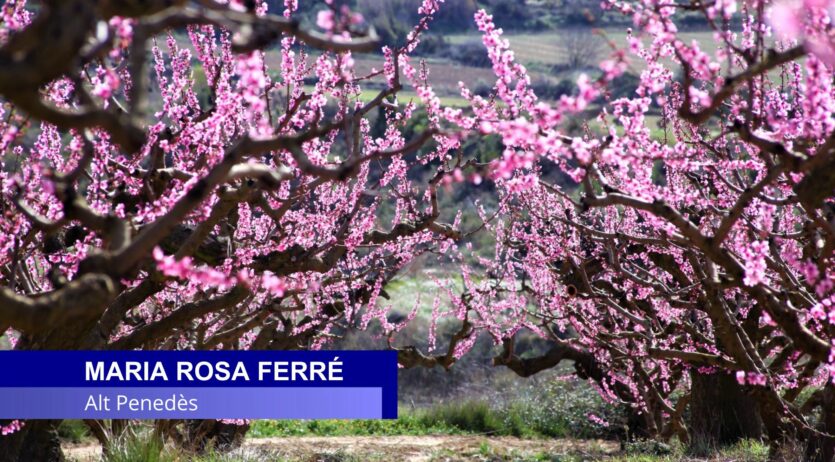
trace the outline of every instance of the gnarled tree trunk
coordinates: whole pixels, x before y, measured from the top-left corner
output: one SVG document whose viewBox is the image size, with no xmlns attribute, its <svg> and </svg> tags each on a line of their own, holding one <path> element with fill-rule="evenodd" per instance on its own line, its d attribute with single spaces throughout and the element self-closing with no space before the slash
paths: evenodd
<svg viewBox="0 0 835 462">
<path fill-rule="evenodd" d="M 691 439 L 691 448 L 698 452 L 729 445 L 744 439 L 762 437 L 763 427 L 755 399 L 746 393 L 733 376 L 724 373 L 704 374 L 693 371 L 691 375 L 691 397 L 688 422 Z"/>
<path fill-rule="evenodd" d="M 227 451 L 235 449 L 242 445 L 245 435 L 249 429 L 249 424 L 240 425 L 228 423 L 216 420 L 207 419 L 205 420 L 188 420 L 185 425 L 186 437 L 185 441 L 186 449 L 194 452 L 201 453 L 211 450 Z"/>
<path fill-rule="evenodd" d="M 21 429 L 8 435 L 0 436 L 0 462 L 53 462 L 65 460 L 61 447 L 57 429 L 62 420 L 24 420 Z M 65 320 L 61 326 L 44 329 L 38 335 L 25 335 L 20 338 L 14 349 L 18 350 L 79 350 L 79 340 L 89 333 L 96 321 L 85 317 L 79 317 L 71 320 Z"/>
<path fill-rule="evenodd" d="M 811 436 L 807 445 L 805 460 L 812 462 L 831 462 L 835 461 L 835 436 L 830 436 L 835 434 L 835 386 L 831 381 L 820 392 L 820 417 L 816 429 L 818 433 Z"/>
<path fill-rule="evenodd" d="M 0 437 L 0 462 L 65 462 L 61 448 L 57 430 L 60 420 L 28 420 L 20 430 L 9 435 Z"/>
</svg>

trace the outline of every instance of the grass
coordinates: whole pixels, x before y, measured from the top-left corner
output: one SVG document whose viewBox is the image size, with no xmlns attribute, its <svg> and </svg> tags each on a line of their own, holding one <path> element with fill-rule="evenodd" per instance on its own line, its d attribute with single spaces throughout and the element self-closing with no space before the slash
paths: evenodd
<svg viewBox="0 0 835 462">
<path fill-rule="evenodd" d="M 111 446 L 109 450 L 103 455 L 103 462 L 137 462 L 141 461 L 150 462 L 173 462 L 179 460 L 180 456 L 173 451 L 162 447 L 162 445 L 157 439 L 150 438 L 145 435 L 135 435 L 131 433 L 126 435 Z"/>
<path fill-rule="evenodd" d="M 619 411 L 604 403 L 594 391 L 580 384 L 555 381 L 542 386 L 539 390 L 526 392 L 506 402 L 490 402 L 486 400 L 454 400 L 422 409 L 401 408 L 397 420 L 263 420 L 254 422 L 248 436 L 255 437 L 328 436 L 463 435 L 510 436 L 528 438 L 610 438 L 618 431 Z M 602 427 L 590 421 L 588 416 L 591 412 L 611 422 L 611 427 Z"/>
<path fill-rule="evenodd" d="M 113 444 L 109 451 L 102 456 L 101 462 L 267 462 L 295 462 L 299 459 L 290 459 L 275 450 L 267 448 L 241 449 L 225 452 L 210 451 L 203 454 L 190 454 L 169 446 L 162 447 L 157 440 L 150 437 L 150 433 L 146 431 L 141 431 L 137 433 L 129 433 Z M 316 459 L 325 462 L 352 462 L 356 459 L 346 456 L 332 459 Z"/>
<path fill-rule="evenodd" d="M 86 425 L 80 420 L 63 420 L 59 426 L 58 429 L 59 438 L 63 441 L 73 444 L 79 444 L 88 441 L 92 438 Z"/>
<path fill-rule="evenodd" d="M 654 114 L 646 114 L 644 125 L 650 129 L 650 139 L 663 143 L 666 135 L 667 144 L 671 146 L 675 144 L 677 140 L 674 132 L 671 126 L 666 132 L 662 125 L 662 116 Z M 586 121 L 590 129 L 594 132 L 601 135 L 605 134 L 604 126 L 596 119 Z M 610 117 L 607 123 L 614 125 L 617 136 L 623 136 L 625 131 L 622 125 Z"/>
<path fill-rule="evenodd" d="M 449 297 L 432 279 L 406 276 L 394 279 L 386 285 L 385 290 L 389 296 L 389 300 L 380 301 L 381 304 L 390 304 L 397 311 L 405 314 L 411 312 L 419 298 L 419 316 L 431 317 L 433 302 L 436 296 L 440 294 L 444 303 L 448 302 Z M 444 281 L 454 279 L 455 288 L 462 286 L 459 275 L 443 273 L 439 273 L 435 276 Z"/>
<path fill-rule="evenodd" d="M 594 460 L 612 462 L 705 462 L 709 461 L 724 462 L 766 462 L 768 458 L 768 449 L 766 445 L 758 441 L 746 440 L 728 448 L 718 450 L 709 458 L 692 458 L 679 444 L 668 448 L 668 453 L 658 454 L 656 449 L 647 449 L 652 445 L 642 445 L 642 450 L 628 449 L 621 454 L 610 456 L 604 455 L 603 449 L 595 450 L 593 446 L 582 450 L 553 452 L 549 451 L 543 451 L 532 453 L 525 453 L 515 450 L 507 450 L 487 441 L 483 442 L 476 450 L 466 452 L 446 450 L 440 451 L 433 456 L 432 462 L 454 462 L 468 460 L 474 460 L 494 462 L 582 462 Z"/>
<path fill-rule="evenodd" d="M 435 422 L 430 424 L 416 413 L 403 413 L 397 420 L 260 420 L 254 422 L 247 436 L 256 438 L 263 437 L 320 436 L 363 436 L 376 435 L 381 436 L 414 435 L 461 434 L 468 432 L 443 422 Z"/>
<path fill-rule="evenodd" d="M 469 107 L 469 102 L 460 96 L 439 94 L 439 97 L 443 106 L 454 107 Z M 420 100 L 417 94 L 414 90 L 401 90 L 398 94 L 398 101 L 403 104 L 413 101 L 419 102 Z M 380 90 L 376 89 L 365 89 L 359 96 L 359 100 L 364 103 L 369 102 L 378 96 Z M 306 84 L 305 91 L 309 94 L 314 91 L 314 87 Z"/>
<path fill-rule="evenodd" d="M 395 420 L 263 420 L 254 422 L 248 436 L 256 438 L 263 437 L 325 436 L 384 436 L 467 435 L 475 434 L 482 435 L 541 437 L 546 436 L 522 422 L 520 415 L 492 409 L 484 402 L 473 401 L 468 402 L 445 404 L 424 410 L 406 411 L 401 409 L 399 418 Z"/>
<path fill-rule="evenodd" d="M 662 448 L 656 443 L 646 443 L 638 445 L 628 445 L 623 454 L 607 460 L 614 462 L 667 462 L 704 461 L 764 462 L 768 461 L 768 447 L 764 442 L 753 440 L 744 440 L 732 446 L 715 450 L 711 456 L 697 458 L 689 454 L 684 446 L 677 444 Z"/>
<path fill-rule="evenodd" d="M 768 447 L 760 441 L 748 440 L 727 448 L 717 450 L 710 456 L 697 458 L 687 453 L 686 448 L 680 444 L 669 445 L 652 441 L 627 444 L 623 451 L 612 453 L 613 448 L 598 441 L 583 441 L 574 439 L 546 440 L 542 443 L 521 443 L 517 440 L 506 440 L 484 437 L 483 439 L 451 440 L 440 449 L 431 450 L 425 457 L 434 462 L 453 462 L 474 460 L 488 462 L 566 462 L 595 460 L 613 462 L 690 462 L 703 461 L 766 462 L 768 458 Z M 293 462 L 350 462 L 391 460 L 391 452 L 386 453 L 386 448 L 380 445 L 379 452 L 370 452 L 368 447 L 359 449 L 314 447 L 298 452 L 291 440 L 276 442 L 273 446 L 253 445 L 225 453 L 215 452 L 199 455 L 185 453 L 168 446 L 163 448 L 144 431 L 128 434 L 114 445 L 110 451 L 102 458 L 103 462 L 257 462 L 265 461 Z M 334 427 L 328 430 L 324 427 L 318 429 L 309 430 L 319 436 L 324 429 L 326 434 L 333 436 Z M 483 425 L 477 416 L 484 413 L 477 410 L 471 415 L 477 418 L 475 422 L 467 421 L 468 425 Z M 347 428 L 353 428 L 351 435 L 357 435 L 357 427 L 342 427 L 342 432 Z M 455 412 L 455 419 L 461 419 L 461 412 Z M 291 434 L 280 434 L 275 436 L 294 436 Z M 302 433 L 308 437 L 312 433 Z"/>
<path fill-rule="evenodd" d="M 395 420 L 263 420 L 254 422 L 248 436 L 256 438 L 263 437 L 322 436 L 389 436 L 406 435 L 413 436 L 436 435 L 466 435 L 470 434 L 508 436 L 542 437 L 546 436 L 536 428 L 523 422 L 519 413 L 491 409 L 486 403 L 475 401 L 456 404 L 446 404 L 425 410 L 407 411 L 401 410 L 399 418 Z"/>
</svg>

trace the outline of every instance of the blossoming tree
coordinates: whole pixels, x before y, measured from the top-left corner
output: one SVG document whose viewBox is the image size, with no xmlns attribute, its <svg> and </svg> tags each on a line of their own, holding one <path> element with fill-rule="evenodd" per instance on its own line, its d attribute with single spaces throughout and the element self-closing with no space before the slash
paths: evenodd
<svg viewBox="0 0 835 462">
<path fill-rule="evenodd" d="M 463 270 L 465 290 L 448 313 L 436 310 L 435 317 L 458 317 L 462 326 L 444 354 L 432 356 L 409 349 L 408 365 L 449 366 L 470 348 L 479 332 L 487 332 L 503 350 L 494 361 L 526 376 L 571 360 L 579 377 L 589 379 L 609 401 L 625 403 L 639 415 L 633 429 L 646 436 L 679 437 L 686 442 L 714 444 L 765 432 L 775 448 L 792 438 L 806 442 L 808 460 L 832 460 L 835 455 L 835 261 L 835 91 L 833 87 L 832 7 L 828 1 L 783 2 L 751 1 L 680 2 L 611 0 L 606 6 L 632 16 L 636 29 L 628 38 L 628 49 L 613 48 L 612 57 L 601 64 L 600 78 L 580 77 L 576 94 L 552 103 L 540 101 L 528 85 L 531 81 L 488 14 L 482 11 L 475 16 L 498 79 L 489 98 L 476 97 L 463 87 L 473 112 L 445 111 L 446 121 L 479 136 L 500 136 L 505 151 L 489 168 L 501 199 L 495 217 L 485 212 L 484 219 L 496 239 L 495 258 Z M 701 12 L 714 33 L 715 45 L 682 40 L 675 22 L 681 12 Z M 554 346 L 544 357 L 522 357 L 513 349 L 515 335 L 523 327 L 552 340 Z M 630 66 L 641 73 L 635 96 L 612 101 L 606 86 Z M 567 133 L 563 126 L 569 116 L 588 120 L 581 134 Z M 661 129 L 650 124 L 649 113 L 659 114 Z"/>
<path fill-rule="evenodd" d="M 0 331 L 15 349 L 312 349 L 327 341 L 335 324 L 363 327 L 377 318 L 390 330 L 396 330 L 375 302 L 386 282 L 417 256 L 450 245 L 460 234 L 451 226 L 440 222 L 436 188 L 447 178 L 446 156 L 457 142 L 434 128 L 407 138 L 406 127 L 421 107 L 397 102 L 397 93 L 408 83 L 430 96 L 423 72 L 413 66 L 408 57 L 438 6 L 429 0 L 420 8 L 421 19 L 402 48 L 383 50 L 377 71 L 358 76 L 351 53 L 380 50 L 360 16 L 325 0 L 315 28 L 302 28 L 294 15 L 296 0 L 284 0 L 284 11 L 267 11 L 266 3 L 241 0 L 39 1 L 14 0 L 3 4 L 0 28 L 0 140 L 0 282 Z M 3 422 L 0 460 L 61 460 L 54 432 L 56 422 Z M 124 424 L 90 421 L 92 431 L 105 444 Z M 170 422 L 157 425 L 160 433 L 177 435 Z M 423 184 L 413 169 L 433 172 Z"/>
<path fill-rule="evenodd" d="M 436 302 L 432 320 L 452 316 L 462 324 L 442 354 L 401 348 L 403 366 L 450 366 L 486 331 L 503 349 L 494 361 L 526 376 L 571 359 L 578 376 L 591 380 L 606 398 L 634 409 L 634 429 L 644 435 L 719 442 L 764 431 L 776 448 L 792 437 L 805 442 L 809 459 L 831 460 L 835 451 L 835 387 L 833 383 L 835 206 L 834 52 L 829 2 L 607 0 L 606 5 L 634 18 L 628 49 L 614 50 L 596 78 L 580 77 L 576 94 L 545 103 L 532 91 L 528 74 L 486 12 L 475 15 L 498 80 L 487 98 L 461 87 L 468 109 L 443 108 L 421 68 L 408 58 L 441 2 L 424 0 L 420 20 L 401 48 L 383 49 L 379 69 L 366 76 L 355 73 L 351 53 L 377 47 L 359 16 L 326 0 L 314 32 L 294 21 L 295 0 L 284 1 L 285 11 L 267 12 L 261 2 L 232 0 L 42 1 L 32 9 L 20 0 L 3 4 L 0 34 L 0 93 L 2 97 L 0 197 L 0 329 L 17 349 L 140 348 L 311 348 L 323 344 L 338 324 L 364 327 L 377 318 L 389 335 L 398 330 L 377 302 L 386 281 L 417 256 L 437 249 L 455 256 L 460 232 L 439 220 L 438 186 L 477 168 L 497 184 L 498 210 L 483 212 L 484 228 L 496 237 L 495 257 L 462 269 L 465 290 L 445 313 Z M 4 422 L 0 460 L 60 460 L 51 422 Z M 466 159 L 456 147 L 463 136 L 498 137 L 505 151 L 487 167 Z M 702 13 L 716 45 L 684 42 L 675 20 L 683 12 Z M 514 349 L 514 336 L 524 328 L 554 341 L 544 357 L 523 358 Z M 642 74 L 636 95 L 612 101 L 607 86 L 631 65 Z M 720 390 L 732 397 L 728 419 L 704 412 Z M 429 117 L 428 131 L 406 138 L 406 126 L 420 108 Z M 104 444 L 120 424 L 89 423 Z M 395 98 L 405 84 L 415 89 L 422 108 Z M 563 128 L 569 118 L 589 120 L 580 135 Z M 653 130 L 647 115 L 660 114 L 661 130 Z M 160 423 L 158 432 L 177 437 L 177 429 Z M 374 132 L 371 117 L 383 117 L 383 130 Z M 424 184 L 412 170 L 433 170 Z M 380 89 L 368 99 L 362 87 Z"/>
</svg>

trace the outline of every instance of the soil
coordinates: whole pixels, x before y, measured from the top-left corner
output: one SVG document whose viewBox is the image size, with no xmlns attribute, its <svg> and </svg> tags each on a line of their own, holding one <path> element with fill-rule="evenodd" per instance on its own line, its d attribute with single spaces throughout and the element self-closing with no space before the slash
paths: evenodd
<svg viewBox="0 0 835 462">
<path fill-rule="evenodd" d="M 557 440 L 524 439 L 509 437 L 463 436 L 352 436 L 348 437 L 297 437 L 248 439 L 239 451 L 241 460 L 248 462 L 275 460 L 291 460 L 305 462 L 381 461 L 427 462 L 478 460 L 484 461 L 509 460 L 519 457 L 547 456 L 549 461 L 561 455 L 569 454 L 595 460 L 615 453 L 618 449 L 617 443 L 609 441 L 555 439 Z M 96 446 L 75 446 L 64 448 L 68 459 L 80 462 L 99 461 L 100 449 Z"/>
</svg>

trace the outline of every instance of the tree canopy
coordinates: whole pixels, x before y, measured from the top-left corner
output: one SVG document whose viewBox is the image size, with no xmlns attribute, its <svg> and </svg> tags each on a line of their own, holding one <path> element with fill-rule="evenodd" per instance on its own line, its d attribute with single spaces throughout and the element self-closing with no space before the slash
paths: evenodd
<svg viewBox="0 0 835 462">
<path fill-rule="evenodd" d="M 704 400 L 704 380 L 727 378 L 734 392 L 751 399 L 774 447 L 794 438 L 805 442 L 809 459 L 835 458 L 835 119 L 831 2 L 606 0 L 605 8 L 633 20 L 623 48 L 609 40 L 597 73 L 578 75 L 574 92 L 552 101 L 538 97 L 496 19 L 481 8 L 473 16 L 496 78 L 489 91 L 477 93 L 460 84 L 465 107 L 448 107 L 435 92 L 426 65 L 410 56 L 445 6 L 443 0 L 424 0 L 407 17 L 413 24 L 382 46 L 375 28 L 351 6 L 374 8 L 375 2 L 322 2 L 313 22 L 300 20 L 297 2 L 194 0 L 123 1 L 19 0 L 3 4 L 0 34 L 0 209 L 0 328 L 18 349 L 289 349 L 321 348 L 343 327 L 363 329 L 378 321 L 404 366 L 450 367 L 485 333 L 501 348 L 494 361 L 526 377 L 567 360 L 611 402 L 629 405 L 642 435 L 693 440 L 703 436 L 688 418 Z M 393 322 L 381 299 L 386 283 L 417 258 L 436 254 L 463 276 L 436 281 L 452 305 L 433 304 L 432 322 L 454 318 L 461 329 L 449 339 L 430 339 L 430 352 L 398 343 L 396 335 L 417 313 Z M 491 181 L 497 206 L 479 209 L 481 226 L 464 231 L 454 210 L 440 210 L 438 195 L 463 183 Z M 4 423 L 0 451 L 12 459 L 54 455 L 55 446 L 39 445 L 51 423 Z M 675 21 L 682 15 L 700 15 L 713 34 L 714 44 L 685 41 Z M 525 329 L 553 342 L 545 357 L 527 357 L 514 350 L 514 338 Z M 609 87 L 630 68 L 641 74 L 635 94 L 615 98 Z M 498 139 L 502 151 L 489 161 L 461 146 L 471 139 Z M 356 72 L 355 54 L 375 51 L 379 63 L 368 75 Z M 485 232 L 496 242 L 490 258 L 463 238 Z M 475 2 L 447 2 L 469 12 Z"/>
</svg>

